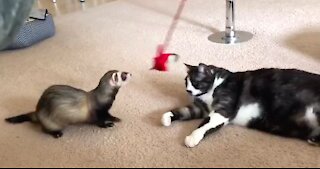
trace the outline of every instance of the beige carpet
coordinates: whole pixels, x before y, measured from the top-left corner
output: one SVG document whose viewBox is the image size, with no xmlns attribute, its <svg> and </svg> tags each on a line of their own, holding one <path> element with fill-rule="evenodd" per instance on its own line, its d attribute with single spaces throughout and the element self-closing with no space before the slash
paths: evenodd
<svg viewBox="0 0 320 169">
<path fill-rule="evenodd" d="M 189 149 L 183 145 L 185 136 L 189 135 L 198 125 L 200 121 L 177 123 L 168 129 L 160 126 L 160 119 L 163 112 L 187 103 L 187 97 L 184 90 L 184 79 L 185 73 L 183 63 L 197 64 L 203 62 L 217 65 L 236 71 L 267 67 L 298 68 L 320 74 L 320 0 L 237 0 L 237 28 L 255 33 L 254 39 L 247 43 L 231 46 L 210 43 L 206 38 L 213 32 L 224 29 L 225 0 L 189 0 L 170 47 L 170 51 L 180 54 L 182 58 L 168 73 L 149 71 L 157 43 L 162 42 L 178 4 L 178 0 L 119 0 L 81 12 L 73 13 L 55 18 L 57 29 L 56 36 L 28 49 L 0 53 L 0 119 L 33 110 L 42 91 L 51 84 L 66 84 L 89 90 L 96 86 L 101 76 L 110 69 L 118 69 L 133 72 L 134 78 L 131 83 L 122 89 L 112 110 L 113 114 L 122 118 L 123 122 L 112 129 L 100 129 L 96 127 L 83 125 L 68 128 L 63 138 L 56 140 L 42 133 L 39 127 L 30 124 L 10 125 L 0 120 L 0 167 L 320 167 L 320 148 L 310 146 L 304 141 L 282 138 L 234 126 L 230 126 L 207 138 L 197 148 Z"/>
</svg>

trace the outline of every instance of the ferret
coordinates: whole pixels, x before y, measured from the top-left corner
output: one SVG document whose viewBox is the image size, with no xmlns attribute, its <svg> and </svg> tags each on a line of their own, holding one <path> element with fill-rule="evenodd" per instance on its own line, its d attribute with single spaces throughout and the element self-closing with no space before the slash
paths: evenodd
<svg viewBox="0 0 320 169">
<path fill-rule="evenodd" d="M 121 122 L 119 118 L 112 116 L 109 112 L 120 88 L 128 82 L 132 76 L 130 73 L 113 70 L 106 73 L 101 79 L 97 87 L 89 92 L 66 85 L 55 85 L 51 86 L 45 90 L 39 100 L 35 111 L 25 114 L 5 119 L 7 122 L 15 124 L 20 123 L 27 122 L 40 123 L 44 132 L 51 135 L 55 138 L 59 138 L 63 136 L 63 129 L 70 125 L 84 123 L 94 124 L 102 128 L 114 127 L 114 122 Z"/>
</svg>

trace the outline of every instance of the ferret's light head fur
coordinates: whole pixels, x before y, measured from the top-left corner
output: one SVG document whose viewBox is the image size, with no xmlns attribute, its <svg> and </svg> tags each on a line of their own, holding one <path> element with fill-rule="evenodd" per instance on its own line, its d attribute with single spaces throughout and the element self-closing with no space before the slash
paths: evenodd
<svg viewBox="0 0 320 169">
<path fill-rule="evenodd" d="M 113 87 L 117 87 L 119 88 L 127 84 L 131 78 L 132 76 L 132 74 L 127 72 L 117 71 L 118 70 L 113 70 L 108 72 L 101 78 L 100 83 L 100 85 L 107 85 Z"/>
</svg>

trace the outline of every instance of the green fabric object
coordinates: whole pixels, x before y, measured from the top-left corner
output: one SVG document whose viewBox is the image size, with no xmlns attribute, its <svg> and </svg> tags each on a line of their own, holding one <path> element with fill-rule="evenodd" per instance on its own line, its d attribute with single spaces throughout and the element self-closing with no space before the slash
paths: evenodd
<svg viewBox="0 0 320 169">
<path fill-rule="evenodd" d="M 5 47 L 11 43 L 11 42 L 15 37 L 16 33 L 18 33 L 20 27 L 21 27 L 25 20 L 28 16 L 33 6 L 34 0 L 0 0 L 0 50 L 5 48 Z"/>
</svg>

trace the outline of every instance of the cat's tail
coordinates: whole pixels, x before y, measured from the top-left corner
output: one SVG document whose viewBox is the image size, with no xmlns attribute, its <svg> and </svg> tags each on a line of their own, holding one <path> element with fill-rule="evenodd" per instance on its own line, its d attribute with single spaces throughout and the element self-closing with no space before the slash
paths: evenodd
<svg viewBox="0 0 320 169">
<path fill-rule="evenodd" d="M 17 124 L 25 122 L 36 122 L 38 121 L 36 116 L 34 112 L 30 112 L 30 113 L 25 114 L 9 118 L 5 119 L 6 122 L 14 124 Z"/>
<path fill-rule="evenodd" d="M 162 125 L 167 126 L 165 127 L 171 126 L 172 122 L 175 121 L 182 120 L 180 121 L 185 121 L 189 120 L 198 119 L 204 118 L 208 116 L 209 112 L 208 108 L 204 105 L 200 104 L 193 104 L 188 106 L 175 109 L 163 114 L 161 122 L 162 122 Z"/>
</svg>

